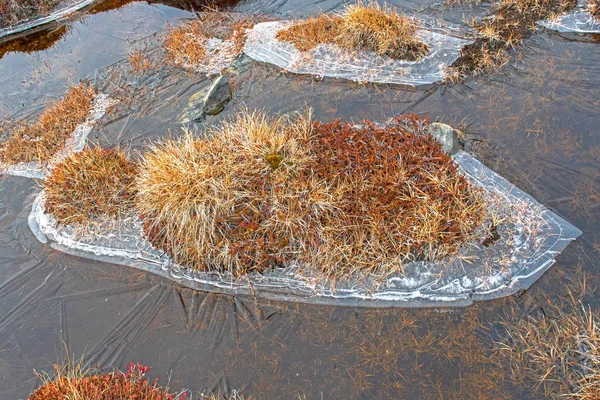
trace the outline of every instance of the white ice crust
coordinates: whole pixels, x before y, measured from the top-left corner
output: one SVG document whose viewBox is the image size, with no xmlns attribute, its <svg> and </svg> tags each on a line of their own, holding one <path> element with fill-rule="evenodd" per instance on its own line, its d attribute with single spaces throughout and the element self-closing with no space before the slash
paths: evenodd
<svg viewBox="0 0 600 400">
<path fill-rule="evenodd" d="M 347 79 L 352 81 L 397 84 L 415 86 L 435 83 L 444 79 L 446 68 L 459 57 L 461 49 L 466 45 L 472 43 L 473 39 L 461 38 L 452 35 L 466 35 L 460 29 L 437 21 L 423 21 L 418 22 L 423 29 L 418 30 L 417 37 L 429 47 L 429 53 L 419 61 L 394 60 L 388 57 L 377 56 L 374 52 L 344 50 L 333 44 L 321 44 L 307 52 L 298 51 L 290 42 L 281 41 L 276 38 L 277 32 L 291 25 L 293 21 L 277 21 L 260 23 L 248 30 L 244 52 L 253 59 L 261 62 L 270 63 L 292 73 Z"/>
</svg>

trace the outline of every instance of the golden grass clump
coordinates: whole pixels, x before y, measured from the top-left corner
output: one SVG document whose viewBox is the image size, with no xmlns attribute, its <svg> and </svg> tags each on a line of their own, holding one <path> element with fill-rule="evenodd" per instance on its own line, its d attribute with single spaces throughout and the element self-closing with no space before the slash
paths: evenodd
<svg viewBox="0 0 600 400">
<path fill-rule="evenodd" d="M 154 146 L 144 157 L 136 183 L 138 211 L 143 219 L 147 236 L 156 247 L 165 250 L 177 263 L 201 270 L 229 271 L 238 274 L 286 265 L 294 261 L 313 266 L 331 275 L 348 274 L 357 271 L 391 272 L 402 268 L 403 262 L 418 259 L 436 259 L 455 252 L 481 222 L 484 205 L 481 195 L 459 172 L 451 157 L 444 153 L 436 140 L 423 133 L 429 122 L 414 115 L 396 119 L 390 127 L 379 127 L 369 123 L 359 127 L 337 121 L 329 124 L 312 123 L 309 115 L 269 117 L 261 113 L 245 111 L 219 128 L 210 128 L 205 137 L 199 138 L 189 135 Z"/>
<path fill-rule="evenodd" d="M 595 312 L 572 299 L 572 310 L 566 311 L 554 305 L 545 308 L 538 314 L 516 321 L 504 322 L 507 334 L 499 345 L 501 353 L 509 357 L 515 379 L 519 381 L 525 378 L 538 382 L 538 388 L 543 389 L 545 395 L 554 398 L 563 398 L 585 400 L 596 400 L 600 398 L 600 332 L 598 328 L 600 316 Z"/>
<path fill-rule="evenodd" d="M 268 118 L 265 114 L 245 112 L 218 128 L 210 128 L 207 138 L 197 138 L 190 135 L 153 146 L 144 157 L 136 183 L 138 209 L 144 219 L 148 236 L 155 246 L 164 249 L 176 262 L 202 270 L 228 270 L 238 274 L 275 266 L 298 256 L 303 244 L 296 236 L 307 229 L 306 224 L 312 216 L 317 217 L 321 208 L 326 206 L 326 189 L 304 180 L 301 174 L 309 168 L 312 158 L 306 143 L 310 133 L 310 122 L 307 116 Z M 299 186 L 304 186 L 304 190 L 299 193 Z"/>
<path fill-rule="evenodd" d="M 55 373 L 51 375 L 43 373 L 37 374 L 44 383 L 29 396 L 27 400 L 122 400 L 126 399 L 147 400 L 183 400 L 187 398 L 187 392 L 178 395 L 168 393 L 168 389 L 161 388 L 156 380 L 150 381 L 144 376 L 150 368 L 139 364 L 130 363 L 125 372 L 117 370 L 109 373 L 95 373 L 82 367 L 81 363 L 74 365 L 62 366 L 54 366 Z"/>
<path fill-rule="evenodd" d="M 418 26 L 415 20 L 398 13 L 390 7 L 378 5 L 375 1 L 367 4 L 360 3 L 347 6 L 340 14 L 332 15 L 323 15 L 299 22 L 279 32 L 276 37 L 281 40 L 290 42 L 301 51 L 307 51 L 322 43 L 334 43 L 343 49 L 361 49 L 375 52 L 378 56 L 385 56 L 395 59 L 418 60 L 428 53 L 428 47 L 416 37 Z"/>
<path fill-rule="evenodd" d="M 316 47 L 320 44 L 327 43 L 335 43 L 340 31 L 341 17 L 336 15 L 323 14 L 318 16 L 309 18 L 305 20 L 294 23 L 289 27 L 278 32 L 276 37 L 280 40 L 292 43 L 298 50 L 303 52 L 308 51 Z"/>
<path fill-rule="evenodd" d="M 84 82 L 70 89 L 63 98 L 48 105 L 39 117 L 37 121 L 31 124 L 23 124 L 16 127 L 10 136 L 0 143 L 0 164 L 11 165 L 20 163 L 37 162 L 43 164 L 47 163 L 54 155 L 64 148 L 66 142 L 78 125 L 84 123 L 89 117 L 96 94 L 96 89 Z"/>
<path fill-rule="evenodd" d="M 84 149 L 81 153 L 75 153 L 62 162 L 56 165 L 44 183 L 46 198 L 45 208 L 47 213 L 53 216 L 59 224 L 83 223 L 106 217 L 116 218 L 131 211 L 135 194 L 133 186 L 133 182 L 137 169 L 136 165 L 127 159 L 126 155 L 120 150 L 112 150 L 96 147 Z"/>
<path fill-rule="evenodd" d="M 232 42 L 232 48 L 226 51 L 233 51 L 237 54 L 241 53 L 246 39 L 245 30 L 252 27 L 254 23 L 254 18 L 220 11 L 209 10 L 198 14 L 198 18 L 187 21 L 177 27 L 169 27 L 163 45 L 167 55 L 167 61 L 178 66 L 192 66 L 205 63 L 209 53 L 207 49 L 207 40 L 215 38 Z"/>
</svg>

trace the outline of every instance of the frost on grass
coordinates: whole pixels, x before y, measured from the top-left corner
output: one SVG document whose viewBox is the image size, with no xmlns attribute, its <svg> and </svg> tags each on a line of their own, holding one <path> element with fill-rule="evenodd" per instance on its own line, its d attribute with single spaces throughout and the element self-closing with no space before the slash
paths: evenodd
<svg viewBox="0 0 600 400">
<path fill-rule="evenodd" d="M 43 179 L 46 173 L 51 170 L 53 165 L 63 160 L 71 153 L 81 151 L 84 147 L 88 135 L 96 121 L 102 117 L 112 102 L 106 95 L 98 94 L 94 88 L 86 84 L 81 84 L 70 89 L 63 98 L 49 104 L 34 123 L 18 123 L 14 126 L 4 128 L 3 139 L 0 143 L 0 171 L 12 175 L 30 177 Z"/>
<path fill-rule="evenodd" d="M 187 20 L 177 27 L 170 27 L 165 36 L 163 46 L 165 50 L 167 62 L 185 69 L 210 75 L 219 73 L 233 63 L 241 54 L 246 38 L 246 29 L 251 28 L 256 17 L 220 11 L 210 11 L 199 13 L 197 19 Z"/>
<path fill-rule="evenodd" d="M 248 31 L 244 52 L 255 60 L 272 64 L 294 73 L 346 79 L 356 81 L 413 85 L 432 84 L 445 78 L 445 68 L 460 56 L 460 49 L 473 41 L 465 38 L 466 33 L 441 21 L 410 18 L 400 15 L 385 6 L 351 6 L 340 14 L 326 14 L 303 21 L 280 21 L 259 23 Z"/>
<path fill-rule="evenodd" d="M 596 0 L 580 0 L 576 8 L 571 11 L 570 13 L 561 15 L 538 22 L 539 25 L 543 27 L 565 33 L 569 32 L 580 33 L 600 33 L 600 1 Z"/>
<path fill-rule="evenodd" d="M 50 239 L 57 249 L 87 257 L 126 264 L 166 276 L 192 288 L 231 293 L 257 293 L 265 297 L 322 303 L 411 306 L 447 303 L 467 305 L 470 301 L 504 296 L 531 285 L 554 261 L 554 257 L 581 233 L 579 231 L 462 151 L 451 159 L 432 138 L 424 134 L 430 122 L 415 116 L 397 117 L 386 125 L 333 123 L 312 123 L 307 115 L 268 117 L 259 113 L 245 113 L 202 136 L 189 135 L 154 146 L 144 157 L 135 186 L 138 193 L 136 211 L 104 225 L 61 225 L 45 210 L 46 193 L 40 194 L 31 212 L 30 225 L 40 240 Z"/>
</svg>

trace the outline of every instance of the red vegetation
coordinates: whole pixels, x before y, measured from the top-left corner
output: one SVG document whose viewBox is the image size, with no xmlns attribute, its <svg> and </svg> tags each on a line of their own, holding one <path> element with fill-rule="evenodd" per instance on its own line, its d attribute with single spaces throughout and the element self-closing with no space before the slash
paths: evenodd
<svg viewBox="0 0 600 400">
<path fill-rule="evenodd" d="M 55 366 L 56 376 L 51 380 L 46 382 L 29 396 L 27 400 L 63 400 L 67 399 L 88 400 L 122 400 L 126 399 L 145 400 L 175 400 L 176 396 L 159 387 L 157 381 L 150 381 L 144 376 L 150 368 L 139 364 L 129 363 L 126 372 L 116 371 L 110 373 L 94 375 L 89 375 L 77 373 L 72 374 L 66 373 L 59 368 Z M 176 398 L 182 400 L 186 398 L 186 392 Z M 76 367 L 77 372 L 81 370 Z"/>
</svg>

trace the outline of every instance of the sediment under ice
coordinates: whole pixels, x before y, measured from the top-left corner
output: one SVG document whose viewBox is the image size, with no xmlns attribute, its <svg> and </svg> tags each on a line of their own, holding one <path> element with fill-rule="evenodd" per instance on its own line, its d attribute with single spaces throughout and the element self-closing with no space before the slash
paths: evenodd
<svg viewBox="0 0 600 400">
<path fill-rule="evenodd" d="M 290 43 L 276 39 L 277 32 L 291 25 L 293 21 L 276 21 L 256 24 L 253 29 L 248 30 L 244 52 L 257 61 L 274 64 L 287 71 L 294 73 L 347 79 L 351 81 L 397 84 L 416 86 L 435 83 L 444 79 L 446 68 L 459 57 L 462 48 L 474 41 L 465 37 L 466 33 L 459 28 L 437 21 L 419 20 L 419 26 L 424 27 L 416 33 L 421 40 L 429 46 L 429 53 L 419 61 L 408 61 L 379 56 L 372 52 L 344 50 L 333 44 L 321 44 L 308 52 L 301 52 Z"/>
<path fill-rule="evenodd" d="M 312 303 L 376 307 L 381 306 L 413 307 L 418 306 L 465 306 L 475 301 L 503 297 L 529 287 L 555 262 L 555 257 L 573 240 L 581 234 L 579 230 L 492 171 L 467 153 L 460 151 L 454 156 L 463 173 L 475 184 L 483 187 L 490 202 L 507 221 L 498 227 L 499 240 L 486 247 L 478 243 L 468 243 L 454 259 L 438 262 L 415 262 L 405 265 L 404 274 L 384 277 L 356 276 L 332 286 L 313 268 L 295 263 L 262 274 L 254 273 L 239 278 L 223 273 L 197 272 L 175 264 L 163 253 L 155 249 L 143 236 L 141 222 L 134 216 L 112 223 L 95 225 L 85 231 L 74 226 L 58 226 L 52 217 L 44 212 L 44 192 L 37 196 L 29 217 L 29 226 L 39 240 L 61 251 L 86 258 L 131 266 L 157 274 L 194 289 L 231 294 L 254 294 L 265 298 Z"/>
</svg>

